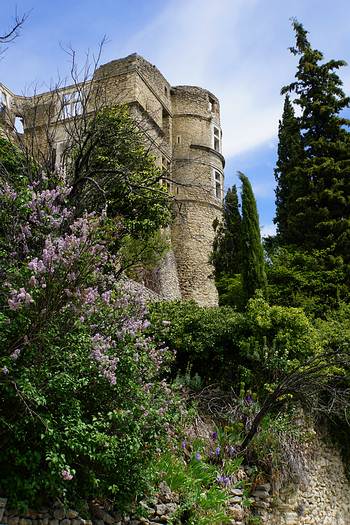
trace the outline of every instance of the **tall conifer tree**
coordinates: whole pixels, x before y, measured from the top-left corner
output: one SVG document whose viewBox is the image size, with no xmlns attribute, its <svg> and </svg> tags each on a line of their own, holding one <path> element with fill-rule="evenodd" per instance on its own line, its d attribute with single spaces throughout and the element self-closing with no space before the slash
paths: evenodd
<svg viewBox="0 0 350 525">
<path fill-rule="evenodd" d="M 265 295 L 267 285 L 266 280 L 265 267 L 263 250 L 260 233 L 259 220 L 256 203 L 252 188 L 248 178 L 244 174 L 239 172 L 239 177 L 242 183 L 242 276 L 242 282 L 246 300 L 252 297 L 257 289 L 262 289 Z"/>
<path fill-rule="evenodd" d="M 304 153 L 298 120 L 295 115 L 293 106 L 287 93 L 285 100 L 282 118 L 279 123 L 279 131 L 278 136 L 279 140 L 278 149 L 278 157 L 275 170 L 275 176 L 277 184 L 276 191 L 276 216 L 274 221 L 277 225 L 277 230 L 279 241 L 283 244 L 290 242 L 289 220 L 299 186 L 297 183 L 298 172 L 294 169 L 301 164 L 304 158 Z"/>
<path fill-rule="evenodd" d="M 295 93 L 294 103 L 300 107 L 301 115 L 299 120 L 305 158 L 294 168 L 293 179 L 289 178 L 288 236 L 287 241 L 303 249 L 328 248 L 334 253 L 349 259 L 350 233 L 350 135 L 345 126 L 349 125 L 350 121 L 340 116 L 341 111 L 349 106 L 349 99 L 342 90 L 342 83 L 336 71 L 346 63 L 340 60 L 332 60 L 322 64 L 323 56 L 321 52 L 312 48 L 307 38 L 307 32 L 300 23 L 294 20 L 293 25 L 296 36 L 296 46 L 290 49 L 292 53 L 300 56 L 295 81 L 282 89 L 282 94 Z M 278 186 L 277 193 L 282 189 Z M 278 208 L 277 215 L 281 212 Z"/>
<path fill-rule="evenodd" d="M 240 272 L 240 256 L 241 218 L 239 210 L 239 204 L 236 185 L 233 185 L 227 192 L 224 200 L 223 213 L 223 221 L 218 227 L 216 235 L 214 240 L 213 247 L 212 261 L 215 269 L 215 276 L 217 278 L 223 275 L 232 276 Z"/>
</svg>

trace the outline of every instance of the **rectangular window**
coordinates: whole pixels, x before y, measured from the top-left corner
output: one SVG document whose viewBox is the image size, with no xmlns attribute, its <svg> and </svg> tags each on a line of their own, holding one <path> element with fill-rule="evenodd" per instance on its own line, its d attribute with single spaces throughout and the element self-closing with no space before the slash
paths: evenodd
<svg viewBox="0 0 350 525">
<path fill-rule="evenodd" d="M 213 98 L 209 97 L 209 111 L 212 112 L 214 111 L 215 107 L 215 102 Z"/>
<path fill-rule="evenodd" d="M 15 129 L 18 134 L 23 134 L 24 132 L 24 122 L 22 117 L 20 116 L 16 116 L 15 119 L 14 125 Z"/>
<path fill-rule="evenodd" d="M 213 146 L 216 151 L 221 152 L 221 136 L 220 131 L 218 127 L 214 126 L 213 131 Z"/>
<path fill-rule="evenodd" d="M 83 112 L 82 97 L 82 93 L 78 91 L 69 93 L 63 95 L 62 99 L 61 118 L 63 119 L 72 118 L 81 115 Z"/>
<path fill-rule="evenodd" d="M 0 91 L 0 109 L 2 109 L 6 107 L 7 105 L 7 97 L 5 92 Z"/>
<path fill-rule="evenodd" d="M 214 196 L 218 199 L 222 200 L 223 196 L 223 177 L 222 173 L 216 170 L 214 170 Z"/>
</svg>

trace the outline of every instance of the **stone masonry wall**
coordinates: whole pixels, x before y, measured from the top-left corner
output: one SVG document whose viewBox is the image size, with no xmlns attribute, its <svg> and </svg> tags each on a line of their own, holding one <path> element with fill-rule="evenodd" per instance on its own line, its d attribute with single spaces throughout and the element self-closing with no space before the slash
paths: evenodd
<svg viewBox="0 0 350 525">
<path fill-rule="evenodd" d="M 214 272 L 208 261 L 212 248 L 213 232 L 212 221 L 221 214 L 223 192 L 216 197 L 214 174 L 216 170 L 223 179 L 224 160 L 220 152 L 215 150 L 213 133 L 214 125 L 220 129 L 219 101 L 213 94 L 202 88 L 191 86 L 172 87 L 158 69 L 142 57 L 135 53 L 126 57 L 102 65 L 94 72 L 93 79 L 84 84 L 67 86 L 30 97 L 21 97 L 8 93 L 8 102 L 11 107 L 11 118 L 18 114 L 24 117 L 24 139 L 32 151 L 60 169 L 64 166 L 64 159 L 67 138 L 77 122 L 71 109 L 62 110 L 62 103 L 67 108 L 66 95 L 75 93 L 80 90 L 91 93 L 86 110 L 91 115 L 100 108 L 123 104 L 127 104 L 133 118 L 144 135 L 146 147 L 155 157 L 157 165 L 165 170 L 165 183 L 175 199 L 175 208 L 180 214 L 171 230 L 173 253 L 167 257 L 155 272 L 160 278 L 159 291 L 164 297 L 194 299 L 204 306 L 216 305 L 218 297 L 213 281 L 209 276 Z M 190 221 L 185 225 L 184 216 Z"/>
<path fill-rule="evenodd" d="M 220 209 L 210 208 L 205 204 L 183 201 L 180 206 L 178 212 L 172 227 L 172 243 L 179 272 L 179 281 L 183 299 L 193 299 L 199 304 L 203 306 L 216 306 L 218 301 L 217 292 L 214 281 L 212 277 L 213 269 L 208 256 L 211 250 L 214 236 L 214 230 L 211 225 L 216 217 L 220 216 Z"/>
</svg>

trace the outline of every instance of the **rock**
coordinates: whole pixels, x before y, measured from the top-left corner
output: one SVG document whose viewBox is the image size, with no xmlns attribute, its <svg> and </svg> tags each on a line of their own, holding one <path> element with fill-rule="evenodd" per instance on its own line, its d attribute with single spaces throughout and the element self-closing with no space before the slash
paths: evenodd
<svg viewBox="0 0 350 525">
<path fill-rule="evenodd" d="M 70 509 L 70 510 L 67 511 L 67 518 L 72 519 L 74 519 L 78 517 L 79 516 L 78 512 L 75 511 Z"/>
<path fill-rule="evenodd" d="M 234 497 L 229 501 L 233 504 L 241 503 L 242 499 L 242 497 L 240 496 L 236 496 Z"/>
<path fill-rule="evenodd" d="M 233 505 L 229 507 L 229 509 L 230 513 L 235 520 L 242 520 L 244 517 L 244 512 L 243 508 L 239 505 Z"/>
<path fill-rule="evenodd" d="M 259 490 L 257 490 L 251 495 L 255 498 L 266 499 L 270 496 L 268 492 Z"/>
<path fill-rule="evenodd" d="M 285 515 L 285 524 L 288 525 L 293 525 L 297 524 L 298 518 L 298 514 L 295 512 L 290 512 L 286 514 Z"/>
<path fill-rule="evenodd" d="M 263 501 L 259 500 L 257 500 L 256 502 L 255 500 L 254 506 L 258 508 L 264 509 L 268 509 L 269 508 L 269 504 Z"/>
<path fill-rule="evenodd" d="M 167 513 L 168 511 L 167 505 L 163 504 L 159 504 L 157 505 L 156 506 L 156 514 L 159 516 L 161 516 Z"/>
<path fill-rule="evenodd" d="M 176 512 L 176 511 L 178 507 L 177 503 L 168 503 L 167 505 L 168 513 L 172 514 L 172 513 Z"/>
<path fill-rule="evenodd" d="M 63 520 L 65 517 L 65 512 L 63 507 L 60 507 L 55 509 L 53 514 L 55 519 L 59 520 Z"/>
<path fill-rule="evenodd" d="M 230 491 L 230 493 L 234 496 L 243 496 L 243 489 L 237 488 L 235 488 Z"/>
<path fill-rule="evenodd" d="M 19 517 L 17 516 L 13 516 L 8 518 L 8 525 L 18 525 L 19 523 Z"/>
<path fill-rule="evenodd" d="M 62 520 L 61 519 L 60 525 L 71 525 L 71 520 L 70 520 L 66 518 Z"/>
<path fill-rule="evenodd" d="M 57 519 L 53 519 L 49 521 L 49 525 L 59 525 L 59 521 Z"/>
<path fill-rule="evenodd" d="M 159 487 L 159 499 L 164 503 L 173 501 L 172 500 L 172 493 L 170 488 L 167 484 L 166 482 L 160 482 Z"/>
<path fill-rule="evenodd" d="M 72 525 L 86 525 L 85 520 L 79 517 L 77 518 L 72 520 Z"/>
<path fill-rule="evenodd" d="M 270 483 L 265 483 L 267 484 L 257 485 L 255 490 L 259 491 L 263 491 L 270 492 L 271 488 L 271 487 Z"/>
</svg>

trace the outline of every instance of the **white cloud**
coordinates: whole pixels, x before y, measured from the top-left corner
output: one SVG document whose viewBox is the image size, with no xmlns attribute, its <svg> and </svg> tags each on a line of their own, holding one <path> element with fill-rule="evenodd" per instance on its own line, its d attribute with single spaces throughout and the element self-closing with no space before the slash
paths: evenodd
<svg viewBox="0 0 350 525">
<path fill-rule="evenodd" d="M 261 236 L 263 237 L 272 236 L 276 234 L 276 225 L 272 223 L 268 224 L 261 227 Z"/>
<path fill-rule="evenodd" d="M 223 143 L 225 156 L 230 157 L 249 150 L 269 141 L 275 141 L 283 102 L 280 92 L 281 86 L 291 81 L 295 71 L 296 60 L 286 48 L 293 43 L 294 38 L 289 19 L 292 15 L 300 18 L 310 30 L 312 44 L 314 33 L 317 47 L 326 48 L 328 40 L 325 35 L 325 26 L 329 25 L 329 30 L 344 26 L 342 34 L 346 34 L 343 17 L 340 12 L 334 13 L 334 19 L 325 14 L 329 11 L 315 0 L 306 3 L 301 0 L 296 0 L 291 7 L 286 3 L 273 0 L 268 5 L 262 0 L 216 0 L 215 4 L 210 0 L 172 0 L 165 3 L 165 8 L 149 25 L 127 42 L 126 47 L 127 52 L 136 50 L 154 62 L 173 85 L 182 84 L 200 85 L 214 92 L 220 100 L 224 138 Z M 318 8 L 318 17 L 313 16 L 315 4 Z"/>
</svg>

